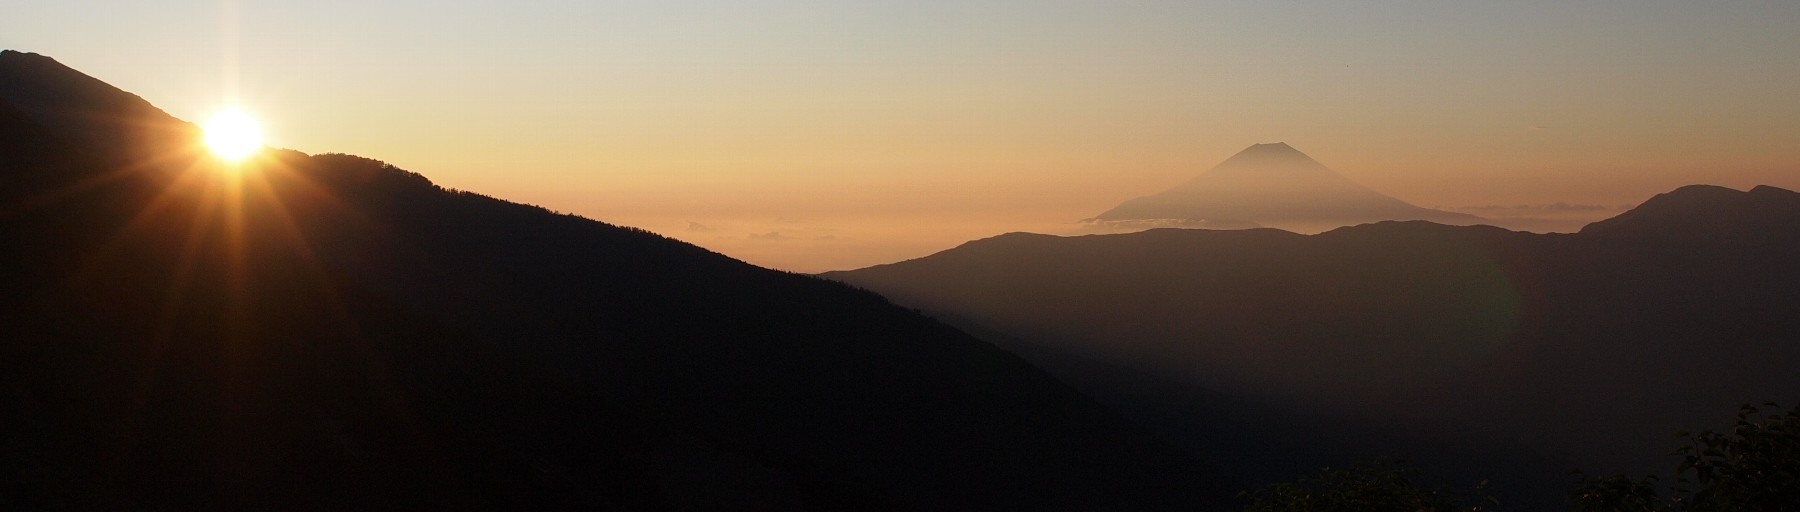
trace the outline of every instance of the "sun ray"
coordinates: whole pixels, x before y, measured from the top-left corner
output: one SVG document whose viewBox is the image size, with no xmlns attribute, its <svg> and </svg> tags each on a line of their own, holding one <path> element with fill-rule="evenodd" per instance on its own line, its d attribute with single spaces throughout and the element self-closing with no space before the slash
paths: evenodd
<svg viewBox="0 0 1800 512">
<path fill-rule="evenodd" d="M 90 270 L 102 264 L 119 251 L 125 249 L 126 243 L 133 233 L 147 228 L 150 224 L 158 220 L 157 216 L 164 210 L 173 207 L 183 194 L 192 192 L 193 183 L 205 177 L 197 162 L 183 171 L 149 198 L 134 216 L 128 220 L 95 250 L 83 267 Z"/>
<path fill-rule="evenodd" d="M 119 182 L 151 172 L 184 158 L 189 162 L 189 169 L 193 164 L 193 160 L 199 158 L 198 145 L 189 144 L 172 150 L 159 152 L 123 165 L 114 166 L 110 169 L 46 191 L 20 201 L 9 210 L 1 213 L 9 215 L 51 206 L 82 193 Z"/>
<path fill-rule="evenodd" d="M 171 342 L 176 335 L 175 328 L 186 304 L 186 297 L 192 287 L 216 208 L 211 198 L 213 191 L 209 187 L 201 191 L 201 196 L 189 218 L 176 261 L 152 328 L 152 334 L 145 349 L 146 362 L 137 378 L 139 383 L 135 388 L 139 391 L 131 399 L 127 414 L 131 417 L 140 417 L 148 412 L 149 398 L 161 376 L 157 371 Z M 169 204 L 177 195 L 173 194 L 180 186 L 169 186 L 156 197 L 156 203 Z M 139 219 L 149 219 L 157 209 L 153 205 L 142 210 L 130 225 L 143 227 L 148 221 L 138 222 Z M 113 238 L 115 243 L 130 236 L 129 228 Z M 128 448 L 135 439 L 127 439 Z M 184 173 L 184 179 L 195 173 Z"/>
</svg>

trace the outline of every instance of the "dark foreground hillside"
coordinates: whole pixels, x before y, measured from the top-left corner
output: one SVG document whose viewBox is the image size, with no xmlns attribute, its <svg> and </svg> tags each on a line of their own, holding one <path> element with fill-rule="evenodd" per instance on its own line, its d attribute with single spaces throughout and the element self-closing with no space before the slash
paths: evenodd
<svg viewBox="0 0 1800 512">
<path fill-rule="evenodd" d="M 1149 509 L 1209 503 L 1233 489 L 1151 436 L 1007 353 L 869 293 L 826 281 L 762 269 L 656 235 L 434 186 L 421 176 L 362 158 L 271 150 L 234 170 L 196 150 L 193 129 L 138 99 L 34 54 L 0 53 L 0 509 L 564 509 Z"/>
<path fill-rule="evenodd" d="M 1465 486 L 1492 476 L 1498 489 L 1530 489 L 1538 503 L 1559 503 L 1571 468 L 1600 473 L 1660 470 L 1678 429 L 1709 427 L 1742 404 L 1800 397 L 1800 194 L 1768 186 L 1745 191 L 1693 185 L 1663 194 L 1618 217 L 1590 225 L 1578 234 L 1540 235 L 1487 227 L 1394 222 L 1360 225 L 1309 236 L 1274 230 L 1155 230 L 1131 234 L 1063 237 L 1017 233 L 972 242 L 925 258 L 825 276 L 870 289 L 963 326 L 1029 357 L 1214 459 L 1275 480 L 1363 456 L 1398 453 Z"/>
</svg>

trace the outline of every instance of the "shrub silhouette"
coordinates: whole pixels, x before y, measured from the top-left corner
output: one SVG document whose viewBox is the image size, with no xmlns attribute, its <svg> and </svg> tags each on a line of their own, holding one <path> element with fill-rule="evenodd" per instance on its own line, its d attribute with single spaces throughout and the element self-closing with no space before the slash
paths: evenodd
<svg viewBox="0 0 1800 512">
<path fill-rule="evenodd" d="M 1684 444 L 1673 453 L 1680 457 L 1673 484 L 1663 493 L 1661 480 L 1654 475 L 1641 478 L 1618 475 L 1602 478 L 1589 478 L 1583 475 L 1571 497 L 1579 511 L 1590 512 L 1691 512 L 1734 511 L 1751 512 L 1800 510 L 1800 411 L 1784 411 L 1776 403 L 1765 403 L 1762 408 L 1750 405 L 1741 406 L 1731 430 L 1724 432 L 1705 430 L 1697 433 L 1679 432 Z"/>
</svg>

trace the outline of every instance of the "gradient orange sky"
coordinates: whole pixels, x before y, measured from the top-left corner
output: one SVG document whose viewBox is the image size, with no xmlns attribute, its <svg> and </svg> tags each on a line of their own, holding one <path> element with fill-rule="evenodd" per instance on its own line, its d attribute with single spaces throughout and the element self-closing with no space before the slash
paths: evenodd
<svg viewBox="0 0 1800 512">
<path fill-rule="evenodd" d="M 1358 182 L 1425 207 L 1458 208 L 1566 203 L 1606 207 L 1573 215 L 1595 218 L 1684 184 L 1800 186 L 1800 2 L 1330 2 L 1054 1 L 512 2 L 331 0 L 308 2 L 56 1 L 9 5 L 0 21 L 0 47 L 41 53 L 141 96 L 191 122 L 233 103 L 261 119 L 269 144 L 309 152 L 346 152 L 384 160 L 445 185 L 660 232 L 765 266 L 805 272 L 852 268 L 926 255 L 971 239 L 1016 230 L 1077 233 L 1074 223 L 1125 200 L 1172 187 L 1253 143 L 1285 141 Z M 1477 215 L 1537 215 L 1533 209 L 1485 209 Z"/>
</svg>

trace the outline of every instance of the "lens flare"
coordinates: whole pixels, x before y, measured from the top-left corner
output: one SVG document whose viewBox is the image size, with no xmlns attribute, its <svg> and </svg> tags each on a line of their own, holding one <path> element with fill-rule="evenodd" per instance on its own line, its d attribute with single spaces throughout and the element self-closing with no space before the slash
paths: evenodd
<svg viewBox="0 0 1800 512">
<path fill-rule="evenodd" d="M 241 160 L 262 148 L 262 137 L 260 129 L 254 119 L 242 111 L 234 108 L 222 111 L 212 117 L 205 126 L 205 141 L 208 148 L 216 155 L 223 159 L 235 162 Z"/>
</svg>

